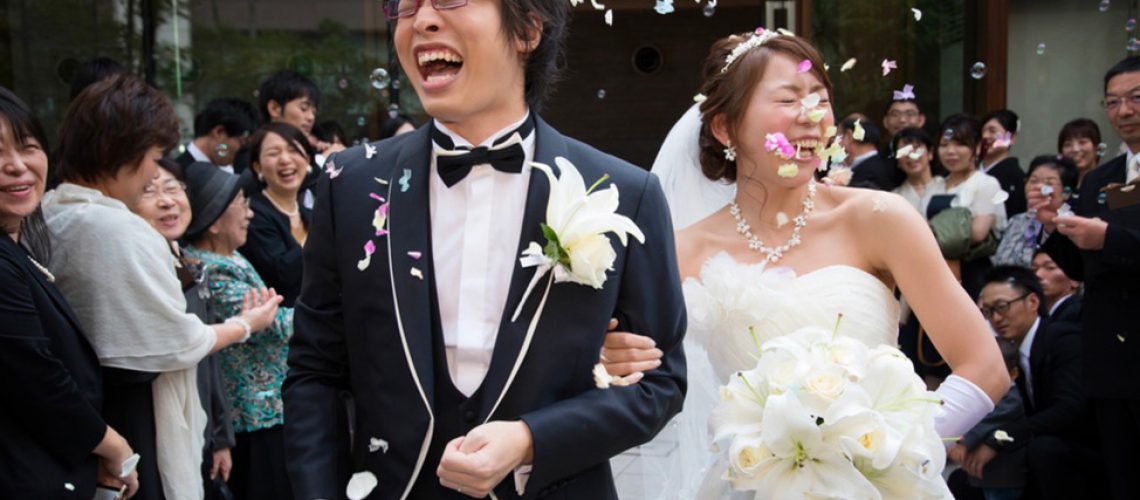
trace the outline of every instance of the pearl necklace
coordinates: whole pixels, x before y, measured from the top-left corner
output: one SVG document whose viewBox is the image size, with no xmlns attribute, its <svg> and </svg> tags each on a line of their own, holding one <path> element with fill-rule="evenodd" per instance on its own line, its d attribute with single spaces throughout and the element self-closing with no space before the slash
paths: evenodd
<svg viewBox="0 0 1140 500">
<path fill-rule="evenodd" d="M 749 249 L 766 254 L 766 260 L 772 263 L 777 262 L 787 252 L 801 243 L 801 231 L 807 224 L 807 218 L 814 209 L 814 198 L 816 194 L 816 181 L 810 180 L 808 186 L 808 193 L 802 202 L 803 210 L 794 220 L 794 227 L 788 242 L 783 245 L 775 247 L 768 247 L 756 236 L 752 232 L 749 224 L 743 217 L 738 203 L 734 200 L 730 203 L 730 212 L 737 223 L 737 232 L 744 236 L 748 241 Z"/>
<path fill-rule="evenodd" d="M 299 215 L 299 202 L 294 201 L 294 209 L 291 211 L 286 210 L 271 197 L 267 192 L 266 197 L 270 202 L 278 211 L 291 218 Z"/>
</svg>

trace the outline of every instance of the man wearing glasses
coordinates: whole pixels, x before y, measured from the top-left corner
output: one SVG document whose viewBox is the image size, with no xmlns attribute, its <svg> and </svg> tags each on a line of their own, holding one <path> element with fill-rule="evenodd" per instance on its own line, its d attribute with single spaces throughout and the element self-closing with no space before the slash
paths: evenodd
<svg viewBox="0 0 1140 500">
<path fill-rule="evenodd" d="M 1140 202 L 1140 157 L 1140 57 L 1134 56 L 1122 60 L 1106 73 L 1103 103 L 1109 122 L 1128 148 L 1128 152 L 1098 167 L 1087 175 L 1082 185 L 1076 215 L 1061 215 L 1055 219 L 1060 235 L 1054 234 L 1042 246 L 1068 275 L 1086 283 L 1082 315 L 1082 347 L 1084 355 L 1084 391 L 1093 403 L 1100 433 L 1105 466 L 1113 498 L 1132 498 L 1140 488 L 1140 424 L 1140 321 L 1134 316 L 1140 305 Z"/>
<path fill-rule="evenodd" d="M 1093 450 L 1096 437 L 1090 406 L 1081 383 L 1081 350 L 1079 325 L 1064 320 L 1051 320 L 1043 316 L 1044 293 L 1040 282 L 1031 270 L 1018 266 L 998 266 L 989 272 L 979 298 L 981 312 L 1001 339 L 1018 346 L 1020 375 L 1016 380 L 1025 408 L 1026 418 L 1000 428 L 1014 439 L 1009 441 L 990 436 L 970 454 L 980 465 L 980 469 L 999 452 L 1028 445 L 1026 454 L 1029 476 L 1027 482 L 1032 498 L 1100 498 L 1092 492 L 1099 482 L 1090 474 L 1090 464 L 1099 462 Z"/>
<path fill-rule="evenodd" d="M 684 360 L 681 344 L 686 322 L 669 214 L 662 189 L 651 174 L 562 135 L 539 117 L 540 107 L 561 64 L 570 4 L 562 0 L 389 0 L 386 6 L 396 53 L 431 122 L 410 133 L 336 153 L 319 184 L 304 259 L 304 286 L 298 299 L 284 391 L 286 450 L 296 499 L 339 498 L 346 489 L 337 474 L 346 471 L 377 479 L 369 499 L 560 498 L 617 499 L 608 459 L 651 438 L 679 410 L 684 397 Z M 553 283 L 546 299 L 541 285 L 524 294 L 536 271 L 518 259 L 531 241 L 546 242 L 542 228 L 552 184 L 531 162 L 554 166 L 556 158 L 566 158 L 590 184 L 601 178 L 621 191 L 617 212 L 630 218 L 644 234 L 646 243 L 606 244 L 615 252 L 616 262 L 599 288 L 570 283 Z M 609 318 L 617 317 L 622 328 L 651 336 L 662 354 L 660 365 L 646 372 L 636 387 L 597 389 L 591 369 L 598 360 Z M 354 456 L 338 452 L 337 393 L 349 389 L 355 400 Z"/>
</svg>

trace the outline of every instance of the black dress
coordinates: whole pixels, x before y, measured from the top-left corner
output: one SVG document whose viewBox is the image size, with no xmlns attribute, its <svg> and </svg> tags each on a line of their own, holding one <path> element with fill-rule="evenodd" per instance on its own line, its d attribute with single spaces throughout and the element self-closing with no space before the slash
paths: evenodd
<svg viewBox="0 0 1140 500">
<path fill-rule="evenodd" d="M 283 298 L 282 307 L 293 307 L 296 299 L 300 293 L 302 273 L 302 247 L 292 235 L 289 217 L 277 210 L 262 191 L 250 197 L 250 205 L 255 215 L 250 223 L 246 243 L 238 250 L 253 266 L 268 287 L 274 288 Z M 298 202 L 302 222 L 307 226 L 311 212 Z"/>
<path fill-rule="evenodd" d="M 7 403 L 0 413 L 0 498 L 73 499 L 89 500 L 94 494 L 97 459 L 91 452 L 103 439 L 107 425 L 99 413 L 103 401 L 98 361 L 79 324 L 62 295 L 33 264 L 24 248 L 5 236 L 0 236 L 0 333 L 0 398 Z"/>
</svg>

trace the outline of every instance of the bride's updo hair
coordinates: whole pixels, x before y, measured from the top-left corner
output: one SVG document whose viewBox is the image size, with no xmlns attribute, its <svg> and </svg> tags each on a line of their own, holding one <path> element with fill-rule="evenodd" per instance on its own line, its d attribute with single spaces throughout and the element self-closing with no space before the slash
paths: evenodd
<svg viewBox="0 0 1140 500">
<path fill-rule="evenodd" d="M 714 117 L 723 114 L 733 144 L 739 144 L 735 132 L 743 120 L 747 107 L 758 84 L 762 80 L 767 65 L 774 53 L 779 52 L 795 61 L 810 60 L 813 65 L 809 71 L 824 85 L 830 96 L 832 84 L 824 68 L 824 61 L 816 49 L 807 41 L 797 36 L 779 35 L 741 55 L 724 71 L 727 59 L 735 48 L 750 37 L 755 36 L 751 31 L 721 39 L 714 43 L 705 62 L 703 70 L 703 82 L 700 92 L 706 98 L 700 105 L 702 123 L 699 137 L 700 159 L 703 174 L 708 178 L 715 181 L 723 180 L 735 182 L 737 178 L 737 166 L 735 161 L 725 160 L 725 146 L 713 135 L 711 124 Z"/>
</svg>

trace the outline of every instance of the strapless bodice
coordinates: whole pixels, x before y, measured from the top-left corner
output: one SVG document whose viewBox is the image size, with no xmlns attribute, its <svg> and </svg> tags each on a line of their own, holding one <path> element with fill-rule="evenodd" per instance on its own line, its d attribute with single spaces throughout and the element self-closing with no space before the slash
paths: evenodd
<svg viewBox="0 0 1140 500">
<path fill-rule="evenodd" d="M 705 262 L 698 279 L 689 278 L 683 283 L 689 321 L 688 336 L 704 348 L 719 381 L 724 384 L 733 372 L 754 368 L 760 343 L 810 325 L 831 330 L 838 327 L 837 334 L 856 338 L 871 347 L 884 344 L 897 345 L 899 306 L 893 292 L 874 276 L 858 268 L 845 265 L 832 265 L 798 276 L 790 269 L 738 262 L 722 251 Z"/>
</svg>

